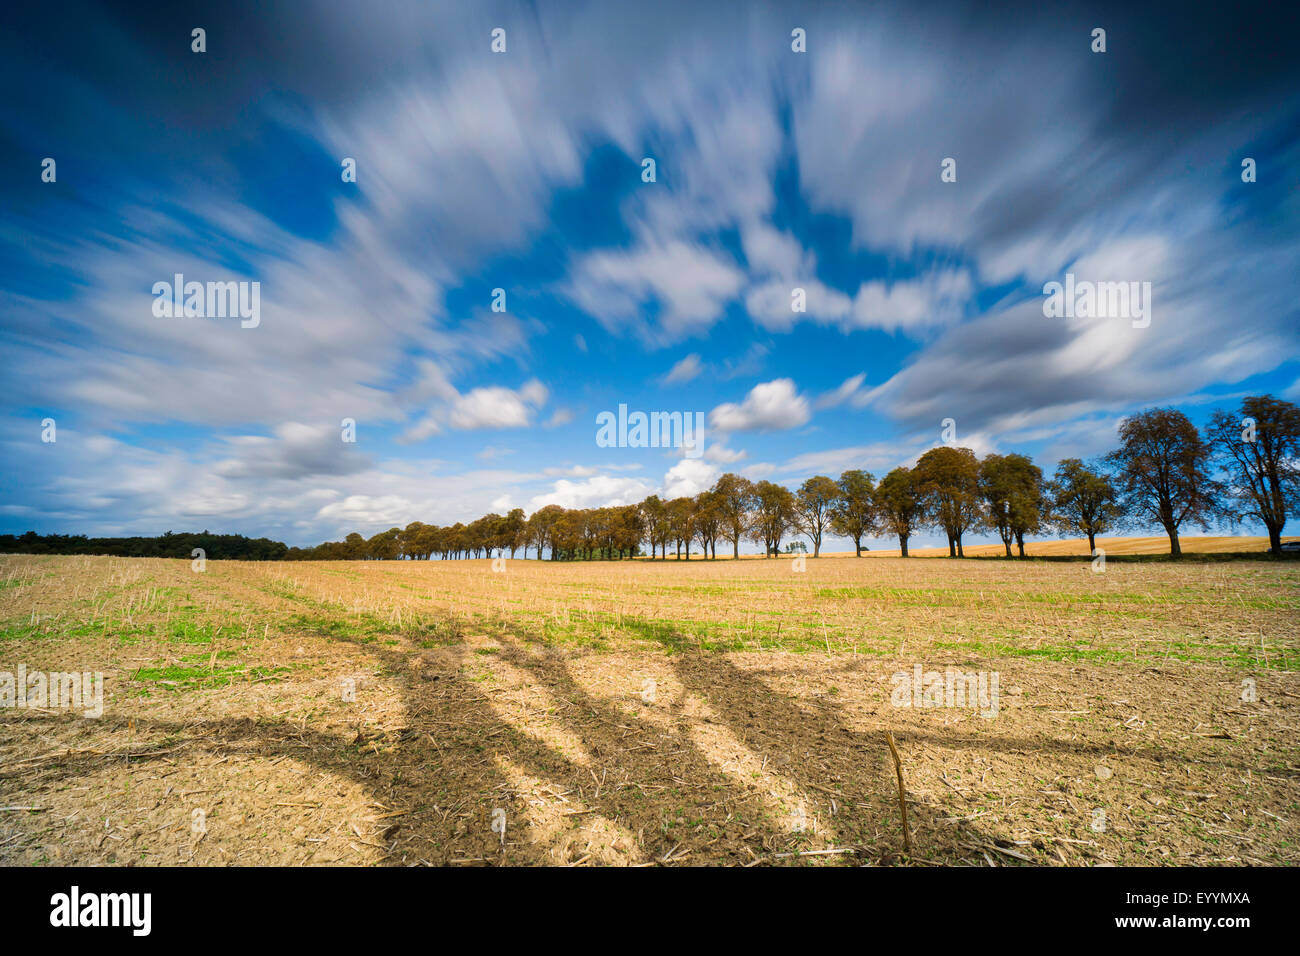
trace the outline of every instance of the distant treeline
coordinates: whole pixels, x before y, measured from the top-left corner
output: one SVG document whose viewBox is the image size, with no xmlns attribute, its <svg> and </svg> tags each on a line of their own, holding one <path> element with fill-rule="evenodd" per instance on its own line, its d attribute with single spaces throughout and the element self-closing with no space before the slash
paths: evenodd
<svg viewBox="0 0 1300 956">
<path fill-rule="evenodd" d="M 767 480 L 754 482 L 734 473 L 723 474 L 712 487 L 693 496 L 662 500 L 654 494 L 638 504 L 582 509 L 545 505 L 528 517 L 522 508 L 444 527 L 417 521 L 364 537 L 358 533 L 308 549 L 290 548 L 288 560 L 335 560 L 464 559 L 531 550 L 539 560 L 549 551 L 552 560 L 616 560 L 637 556 L 690 558 L 692 545 L 713 559 L 720 541 L 738 558 L 742 539 L 761 546 L 765 555 L 779 554 L 788 536 L 806 537 L 816 558 L 827 535 L 848 538 L 860 557 L 864 537 L 896 538 L 904 558 L 912 536 L 931 530 L 945 535 L 951 557 L 964 557 L 963 539 L 967 534 L 996 532 L 1009 558 L 1015 549 L 1024 558 L 1026 537 L 1053 533 L 1086 536 L 1093 553 L 1097 536 L 1123 529 L 1162 528 L 1169 537 L 1171 555 L 1181 555 L 1179 536 L 1185 527 L 1257 522 L 1266 528 L 1272 554 L 1282 553 L 1281 535 L 1289 516 L 1300 513 L 1300 406 L 1267 395 L 1244 398 L 1237 409 L 1216 411 L 1203 434 L 1182 412 L 1171 408 L 1150 409 L 1124 419 L 1118 428 L 1119 448 L 1091 462 L 1063 457 L 1050 479 L 1025 454 L 989 454 L 980 460 L 972 449 L 946 444 L 925 451 L 913 468 L 897 467 L 879 479 L 863 470 L 846 470 L 838 479 L 814 474 L 794 490 Z"/>
<path fill-rule="evenodd" d="M 204 558 L 219 560 L 279 560 L 285 558 L 289 550 L 286 544 L 265 538 L 252 539 L 242 535 L 216 534 L 205 531 L 198 533 L 168 533 L 152 537 L 93 538 L 82 535 L 39 535 L 32 531 L 19 535 L 0 535 L 0 553 L 54 554 L 63 555 L 107 555 L 129 557 L 192 558 L 196 549 L 202 550 Z"/>
<path fill-rule="evenodd" d="M 764 555 L 777 555 L 788 536 L 805 536 L 817 558 L 826 535 L 848 538 L 860 557 L 864 537 L 895 537 L 905 558 L 913 535 L 932 529 L 946 536 L 951 557 L 963 557 L 966 534 L 996 532 L 1010 558 L 1014 546 L 1025 557 L 1025 537 L 1051 533 L 1084 535 L 1093 553 L 1097 536 L 1123 529 L 1164 528 L 1174 557 L 1181 554 L 1179 535 L 1185 527 L 1257 522 L 1265 527 L 1273 555 L 1282 552 L 1281 535 L 1289 517 L 1300 514 L 1300 406 L 1267 395 L 1245 397 L 1236 409 L 1216 411 L 1202 434 L 1182 412 L 1171 408 L 1150 409 L 1124 419 L 1118 428 L 1119 447 L 1093 462 L 1063 457 L 1050 478 L 1024 454 L 989 454 L 980 460 L 972 449 L 945 444 L 925 451 L 912 468 L 897 467 L 879 479 L 864 470 L 847 470 L 837 479 L 815 474 L 796 489 L 727 473 L 698 495 L 662 500 L 655 494 L 636 504 L 584 509 L 545 505 L 529 516 L 520 508 L 445 527 L 417 521 L 364 538 L 360 533 L 305 549 L 237 535 L 187 534 L 115 539 L 52 535 L 0 536 L 0 551 L 189 558 L 195 548 L 211 559 L 292 560 L 455 560 L 532 551 L 539 560 L 549 551 L 551 560 L 617 560 L 645 555 L 666 560 L 670 549 L 689 560 L 693 543 L 705 557 L 716 558 L 717 543 L 730 544 L 733 557 L 739 557 L 742 539 L 762 546 Z"/>
</svg>

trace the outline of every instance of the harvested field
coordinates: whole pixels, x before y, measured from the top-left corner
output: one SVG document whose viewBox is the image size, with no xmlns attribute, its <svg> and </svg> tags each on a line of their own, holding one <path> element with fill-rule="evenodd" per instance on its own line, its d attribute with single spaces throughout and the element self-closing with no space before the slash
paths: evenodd
<svg viewBox="0 0 1300 956">
<path fill-rule="evenodd" d="M 1269 543 L 1267 536 L 1185 536 L 1179 539 L 1185 554 L 1232 554 L 1268 551 Z M 1169 555 L 1170 543 L 1167 536 L 1148 536 L 1144 537 L 1099 537 L 1096 541 L 1097 548 L 1113 556 L 1144 555 Z M 1026 555 L 1030 557 L 1091 556 L 1091 551 L 1086 538 L 1063 540 L 1026 542 Z M 1005 553 L 1001 544 L 966 545 L 965 554 L 972 557 L 1000 556 Z M 946 557 L 949 551 L 945 548 L 912 548 L 909 553 L 915 557 Z M 900 553 L 896 549 L 864 552 L 864 557 L 897 557 Z M 1284 536 L 1282 541 L 1292 541 L 1300 539 Z M 852 551 L 840 554 L 852 557 Z"/>
<path fill-rule="evenodd" d="M 1300 863 L 1300 562 L 1111 563 L 1103 574 L 1080 562 L 812 560 L 797 574 L 790 560 L 609 563 L 492 562 L 209 563 L 201 574 L 184 561 L 72 557 L 0 556 L 0 672 L 103 672 L 103 716 L 56 708 L 0 707 L 0 864 L 750 865 L 941 864 L 978 865 L 1227 865 Z M 997 675 L 996 713 L 967 706 L 896 706 L 894 675 L 917 668 Z M 905 853 L 895 773 L 884 733 L 893 733 L 902 761 L 912 853 Z"/>
</svg>

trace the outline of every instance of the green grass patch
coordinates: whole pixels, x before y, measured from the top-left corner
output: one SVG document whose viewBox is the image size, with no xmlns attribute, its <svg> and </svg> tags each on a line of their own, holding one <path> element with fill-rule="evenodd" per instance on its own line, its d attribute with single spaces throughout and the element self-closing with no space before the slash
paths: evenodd
<svg viewBox="0 0 1300 956">
<path fill-rule="evenodd" d="M 226 687 L 236 684 L 278 679 L 294 670 L 288 666 L 242 666 L 233 662 L 224 667 L 219 664 L 237 655 L 236 650 L 218 651 L 215 660 L 202 654 L 183 657 L 179 663 L 164 666 L 139 668 L 130 676 L 133 682 L 179 692 Z M 133 693 L 137 696 L 151 696 L 151 687 L 137 687 Z"/>
</svg>

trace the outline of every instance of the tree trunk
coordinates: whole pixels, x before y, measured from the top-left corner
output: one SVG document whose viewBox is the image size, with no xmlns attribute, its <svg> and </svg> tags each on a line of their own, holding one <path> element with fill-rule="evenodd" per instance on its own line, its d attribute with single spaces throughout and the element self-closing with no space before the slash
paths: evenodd
<svg viewBox="0 0 1300 956">
<path fill-rule="evenodd" d="M 950 533 L 948 536 L 948 544 L 950 553 L 950 557 L 957 557 L 957 552 L 954 538 Z"/>
<path fill-rule="evenodd" d="M 909 536 L 900 536 L 900 543 L 901 557 L 905 558 L 909 557 L 908 544 Z"/>
<path fill-rule="evenodd" d="M 1280 538 L 1281 526 L 1267 525 L 1268 533 L 1270 544 L 1270 552 L 1275 555 L 1281 555 L 1281 542 Z"/>
<path fill-rule="evenodd" d="M 733 538 L 733 559 L 738 559 L 739 555 L 738 550 L 738 536 Z"/>
<path fill-rule="evenodd" d="M 862 553 L 861 540 L 860 536 L 855 539 L 855 556 L 860 558 Z"/>
<path fill-rule="evenodd" d="M 957 557 L 964 558 L 964 553 L 961 536 L 959 534 L 956 538 Z"/>
<path fill-rule="evenodd" d="M 1171 551 L 1170 553 L 1172 557 L 1181 557 L 1181 548 L 1177 531 L 1175 528 L 1168 528 L 1167 531 L 1170 539 Z"/>
</svg>

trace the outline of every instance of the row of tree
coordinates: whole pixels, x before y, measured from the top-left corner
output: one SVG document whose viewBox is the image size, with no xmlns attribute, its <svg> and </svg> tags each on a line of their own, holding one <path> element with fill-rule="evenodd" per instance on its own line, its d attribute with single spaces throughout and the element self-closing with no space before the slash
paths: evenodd
<svg viewBox="0 0 1300 956">
<path fill-rule="evenodd" d="M 38 535 L 34 530 L 18 535 L 0 535 L 0 553 L 62 554 L 67 555 L 110 555 L 128 557 L 192 558 L 195 549 L 201 550 L 206 558 L 217 560 L 283 560 L 290 550 L 286 544 L 265 538 L 252 539 L 242 535 L 210 533 L 206 530 L 200 533 L 166 533 L 160 536 L 112 537 L 88 537 L 84 535 Z"/>
<path fill-rule="evenodd" d="M 990 454 L 979 460 L 970 448 L 939 446 L 924 453 L 913 468 L 895 468 L 878 481 L 865 470 L 846 470 L 838 480 L 817 474 L 796 489 L 727 473 L 701 494 L 666 501 L 652 495 L 637 505 L 575 510 L 549 504 L 528 517 L 521 508 L 446 527 L 417 522 L 366 538 L 356 534 L 309 549 L 288 549 L 288 559 L 452 559 L 523 553 L 560 560 L 620 559 L 648 552 L 651 558 L 690 557 L 693 542 L 705 556 L 715 558 L 718 542 L 730 543 L 733 557 L 739 557 L 741 541 L 753 541 L 771 556 L 789 534 L 806 536 L 816 557 L 829 534 L 850 539 L 861 557 L 863 538 L 895 537 L 905 558 L 911 537 L 930 528 L 946 534 L 950 556 L 964 557 L 963 540 L 971 533 L 997 532 L 1010 558 L 1014 546 L 1023 558 L 1026 537 L 1050 532 L 1085 535 L 1093 551 L 1097 535 L 1125 528 L 1162 527 L 1169 536 L 1172 555 L 1180 555 L 1179 533 L 1187 525 L 1257 521 L 1267 529 L 1271 550 L 1278 553 L 1286 520 L 1300 508 L 1300 407 L 1272 396 L 1246 397 L 1237 412 L 1216 412 L 1203 435 L 1183 413 L 1171 408 L 1152 409 L 1121 422 L 1119 448 L 1097 460 L 1063 459 L 1050 479 L 1024 454 Z"/>
</svg>

